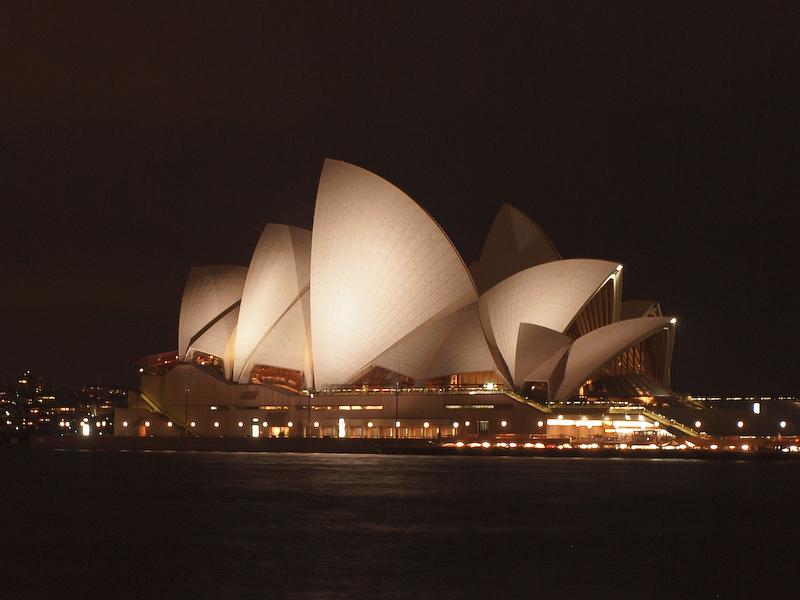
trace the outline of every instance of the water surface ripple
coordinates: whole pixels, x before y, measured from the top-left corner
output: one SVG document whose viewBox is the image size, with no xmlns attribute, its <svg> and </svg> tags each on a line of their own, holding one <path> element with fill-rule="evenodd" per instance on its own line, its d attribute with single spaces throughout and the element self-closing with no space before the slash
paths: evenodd
<svg viewBox="0 0 800 600">
<path fill-rule="evenodd" d="M 783 592 L 794 598 L 800 571 L 800 521 L 797 510 L 800 493 L 800 462 L 408 456 L 145 452 L 7 452 L 0 454 L 4 484 L 0 500 L 3 546 L 3 597 L 16 598 L 541 598 L 771 598 Z"/>
</svg>

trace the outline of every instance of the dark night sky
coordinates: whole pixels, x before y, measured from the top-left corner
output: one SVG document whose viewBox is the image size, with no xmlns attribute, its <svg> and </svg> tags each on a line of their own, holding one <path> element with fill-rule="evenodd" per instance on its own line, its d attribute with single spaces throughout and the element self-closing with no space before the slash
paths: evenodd
<svg viewBox="0 0 800 600">
<path fill-rule="evenodd" d="M 310 228 L 319 169 L 325 155 L 359 164 L 400 186 L 437 218 L 468 262 L 475 258 L 499 204 L 512 202 L 541 224 L 564 256 L 605 258 L 625 263 L 625 297 L 660 299 L 664 310 L 680 317 L 673 375 L 676 390 L 697 393 L 795 393 L 798 336 L 797 257 L 799 24 L 793 3 L 599 3 L 336 2 L 268 3 L 130 3 L 3 3 L 0 13 L 0 199 L 3 219 L 0 240 L 0 382 L 11 383 L 26 366 L 61 384 L 135 382 L 131 362 L 145 354 L 174 349 L 181 289 L 191 265 L 246 263 L 263 226 L 272 220 Z"/>
</svg>

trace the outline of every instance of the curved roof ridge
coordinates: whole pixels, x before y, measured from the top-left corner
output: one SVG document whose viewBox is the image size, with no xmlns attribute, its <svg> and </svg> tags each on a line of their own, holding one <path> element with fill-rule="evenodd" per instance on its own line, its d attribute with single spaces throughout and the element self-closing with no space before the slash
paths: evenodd
<svg viewBox="0 0 800 600">
<path fill-rule="evenodd" d="M 561 260 L 561 256 L 543 229 L 528 215 L 509 203 L 503 203 L 498 211 L 486 237 L 477 266 L 478 284 L 481 293 L 500 281 L 522 270 L 548 262 Z"/>
</svg>

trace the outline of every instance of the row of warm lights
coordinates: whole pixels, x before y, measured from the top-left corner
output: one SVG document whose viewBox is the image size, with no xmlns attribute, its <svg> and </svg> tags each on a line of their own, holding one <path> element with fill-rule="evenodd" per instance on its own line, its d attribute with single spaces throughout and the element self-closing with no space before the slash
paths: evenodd
<svg viewBox="0 0 800 600">
<path fill-rule="evenodd" d="M 518 448 L 516 447 L 542 449 L 546 448 L 545 444 L 541 442 L 525 442 L 523 445 L 516 442 L 495 442 L 494 447 L 501 448 Z M 478 448 L 478 447 L 487 448 L 492 447 L 491 443 L 487 441 L 481 442 L 473 442 L 467 443 L 459 441 L 454 444 L 443 444 L 447 446 Z M 590 444 L 580 444 L 577 448 L 584 449 L 598 449 L 599 445 L 595 442 Z M 574 447 L 567 443 L 556 445 L 556 449 L 570 449 Z"/>
<path fill-rule="evenodd" d="M 213 425 L 215 428 L 219 428 L 221 424 L 217 421 L 213 421 Z M 150 421 L 145 421 L 144 426 L 148 429 L 151 425 Z M 260 424 L 264 428 L 268 428 L 268 422 L 265 421 Z M 172 428 L 174 423 L 171 421 L 167 421 L 167 427 Z M 191 420 L 190 425 L 192 428 L 196 427 L 196 422 Z M 128 421 L 123 421 L 122 425 L 127 428 L 129 424 Z M 238 427 L 242 428 L 245 424 L 241 421 L 238 422 Z M 288 423 L 288 427 L 293 427 L 293 423 L 291 421 Z M 253 423 L 258 423 L 258 419 L 254 417 Z M 105 426 L 105 421 L 102 421 L 103 425 Z M 101 424 L 98 422 L 98 427 Z"/>
<path fill-rule="evenodd" d="M 590 429 L 595 426 L 601 426 L 604 422 L 600 420 L 591 420 L 584 416 L 580 420 L 566 419 L 561 414 L 555 419 L 548 419 L 547 424 L 550 426 L 584 426 Z M 613 425 L 618 428 L 623 427 L 634 427 L 634 425 L 614 420 Z M 788 423 L 782 419 L 778 424 L 781 429 L 785 429 Z M 740 429 L 744 428 L 745 423 L 739 419 L 736 426 Z M 694 426 L 698 429 L 702 427 L 702 422 L 698 420 L 694 422 Z M 643 423 L 645 420 L 644 415 L 639 415 L 638 420 Z M 652 425 L 656 428 L 660 427 L 660 423 L 656 421 Z M 625 415 L 625 420 L 630 421 L 630 415 Z M 542 427 L 542 422 L 539 420 L 538 426 Z M 606 421 L 607 425 L 612 422 Z"/>
<path fill-rule="evenodd" d="M 493 447 L 504 448 L 518 448 L 516 447 L 542 449 L 546 448 L 545 444 L 541 442 L 525 442 L 523 445 L 516 442 L 496 442 Z M 473 442 L 467 443 L 459 441 L 454 444 L 445 444 L 445 446 L 465 447 L 476 448 L 480 447 L 485 448 L 489 448 L 493 446 L 489 441 L 480 442 Z M 584 449 L 598 449 L 599 445 L 595 442 L 590 444 L 580 444 L 577 448 Z M 558 449 L 569 449 L 573 447 L 569 444 L 565 443 L 555 447 Z"/>
<path fill-rule="evenodd" d="M 96 428 L 105 427 L 111 424 L 105 420 L 100 421 L 96 421 L 95 424 Z M 67 428 L 71 427 L 71 421 L 60 420 L 59 423 L 59 427 L 67 427 Z M 88 418 L 84 418 L 81 423 L 80 422 L 81 427 L 89 427 L 89 422 Z"/>
<path fill-rule="evenodd" d="M 629 415 L 625 415 L 625 421 L 617 421 L 594 419 L 589 419 L 585 415 L 580 419 L 566 419 L 561 415 L 554 419 L 547 419 L 547 426 L 562 426 L 566 427 L 570 426 L 583 427 L 590 429 L 594 427 L 601 427 L 604 425 L 612 426 L 617 429 L 633 429 L 642 430 L 650 428 L 660 428 L 660 423 L 656 421 L 651 423 L 645 420 L 643 416 L 639 415 L 638 421 L 632 421 Z M 537 425 L 542 426 L 541 420 Z"/>
<path fill-rule="evenodd" d="M 540 442 L 535 443 L 527 442 L 523 444 L 519 444 L 515 442 L 499 442 L 494 444 L 495 447 L 510 448 L 524 447 L 525 448 L 545 448 L 545 445 Z M 445 446 L 453 446 L 461 448 L 467 446 L 471 448 L 476 448 L 480 447 L 485 448 L 489 448 L 493 446 L 489 441 L 479 442 L 471 442 L 467 444 L 463 441 L 459 441 L 454 444 L 445 444 Z"/>
<path fill-rule="evenodd" d="M 545 444 L 540 442 L 519 444 L 515 442 L 497 442 L 493 444 L 487 441 L 466 443 L 462 441 L 444 444 L 444 446 L 479 448 L 489 448 L 493 446 L 497 448 L 515 448 L 520 447 L 542 449 L 546 448 Z M 623 443 L 616 445 L 615 448 L 621 450 L 678 450 L 697 449 L 696 445 L 688 442 L 676 445 L 660 446 L 654 443 L 644 444 L 634 444 L 630 445 Z M 588 444 L 583 443 L 575 447 L 568 443 L 562 443 L 554 447 L 559 450 L 577 448 L 582 450 L 593 449 L 599 449 L 599 445 L 595 443 Z M 748 444 L 741 444 L 740 446 L 728 445 L 725 449 L 732 450 L 750 451 L 752 447 Z M 800 452 L 800 446 L 793 445 L 782 449 L 783 453 L 794 452 Z M 714 451 L 719 449 L 719 444 L 711 444 L 708 449 Z"/>
<path fill-rule="evenodd" d="M 458 421 L 454 421 L 451 426 L 455 429 L 458 429 L 460 427 L 460 423 Z M 507 427 L 508 423 L 506 420 L 502 420 L 500 424 L 503 428 Z M 430 427 L 430 423 L 426 420 L 423 424 L 423 428 L 427 429 Z M 367 424 L 367 427 L 370 428 L 374 427 L 374 423 L 370 420 Z M 320 424 L 317 420 L 313 424 L 314 428 L 319 428 Z M 396 427 L 401 427 L 401 421 L 397 420 L 394 425 Z M 467 428 L 471 425 L 470 421 L 465 421 L 464 424 Z M 288 425 L 291 427 L 291 423 Z"/>
<path fill-rule="evenodd" d="M 778 424 L 781 429 L 785 429 L 787 427 L 787 423 L 785 420 L 781 420 Z M 741 429 L 743 428 L 745 424 L 743 421 L 739 420 L 738 422 L 737 420 L 737 428 Z M 699 428 L 702 425 L 700 421 L 696 421 L 695 426 Z"/>
</svg>

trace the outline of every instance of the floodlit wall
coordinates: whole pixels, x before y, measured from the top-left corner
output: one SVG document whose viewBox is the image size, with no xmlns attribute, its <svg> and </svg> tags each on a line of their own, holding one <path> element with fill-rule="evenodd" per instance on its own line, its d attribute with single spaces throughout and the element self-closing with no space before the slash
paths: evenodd
<svg viewBox="0 0 800 600">
<path fill-rule="evenodd" d="M 196 423 L 192 430 L 201 435 L 249 435 L 247 427 L 256 418 L 260 424 L 265 421 L 272 426 L 286 426 L 288 419 L 288 405 L 298 396 L 279 391 L 263 385 L 233 384 L 194 365 L 185 363 L 177 365 L 164 375 L 144 375 L 141 379 L 141 393 L 166 412 L 159 427 L 164 427 L 169 417 L 178 422 Z M 264 410 L 264 406 L 287 407 L 286 410 Z M 132 429 L 128 435 L 137 435 Z M 244 424 L 239 428 L 239 421 Z M 220 424 L 215 428 L 214 423 Z"/>
<path fill-rule="evenodd" d="M 465 393 L 424 393 L 408 390 L 392 393 L 315 394 L 313 400 L 307 395 L 286 394 L 263 386 L 228 383 L 190 364 L 180 364 L 164 376 L 143 376 L 143 393 L 164 410 L 164 415 L 142 408 L 116 409 L 115 414 L 115 436 L 184 436 L 183 422 L 187 424 L 192 433 L 202 436 L 251 437 L 254 423 L 260 437 L 276 436 L 291 437 L 338 437 L 340 421 L 347 437 L 388 438 L 398 433 L 401 438 L 457 438 L 465 440 L 516 434 L 544 434 L 544 413 L 501 393 L 493 392 Z"/>
</svg>

